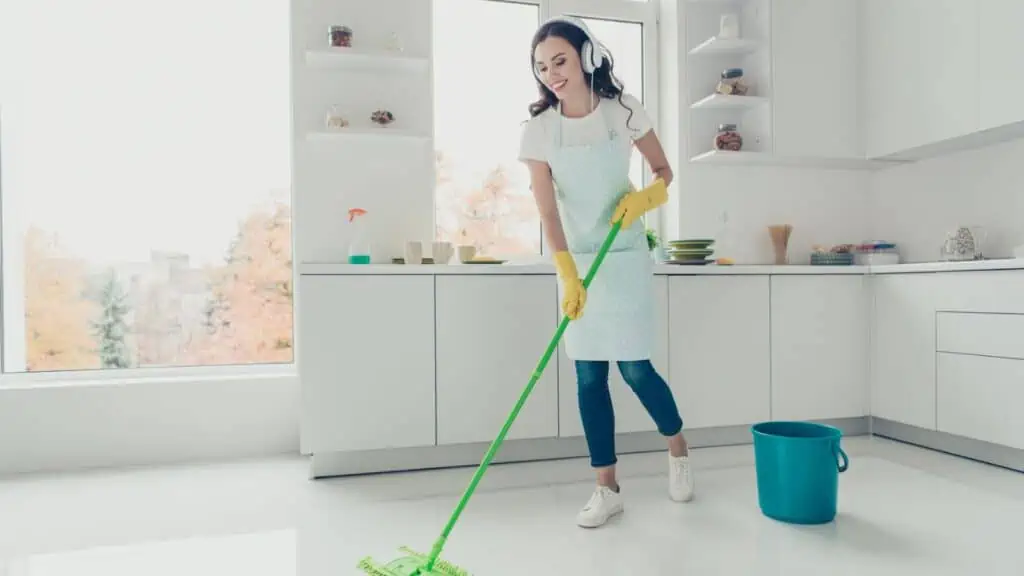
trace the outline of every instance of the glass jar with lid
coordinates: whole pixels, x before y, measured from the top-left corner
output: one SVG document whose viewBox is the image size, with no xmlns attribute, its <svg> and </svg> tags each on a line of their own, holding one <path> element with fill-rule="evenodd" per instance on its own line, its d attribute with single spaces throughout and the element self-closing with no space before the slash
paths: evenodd
<svg viewBox="0 0 1024 576">
<path fill-rule="evenodd" d="M 351 47 L 353 33 L 350 27 L 342 25 L 332 25 L 329 28 L 328 38 L 330 47 Z"/>
<path fill-rule="evenodd" d="M 714 138 L 713 145 L 715 150 L 730 151 L 738 151 L 742 149 L 743 139 L 737 128 L 737 124 L 719 124 L 717 133 Z"/>
</svg>

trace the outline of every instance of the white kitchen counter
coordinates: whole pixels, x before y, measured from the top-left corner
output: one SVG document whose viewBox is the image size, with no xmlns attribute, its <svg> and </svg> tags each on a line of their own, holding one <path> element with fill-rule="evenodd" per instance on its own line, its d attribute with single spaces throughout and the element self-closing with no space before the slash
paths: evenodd
<svg viewBox="0 0 1024 576">
<path fill-rule="evenodd" d="M 1019 385 L 1024 369 L 1024 349 L 1014 344 L 1024 332 L 1024 306 L 1019 298 L 1024 282 L 1024 259 L 991 261 L 916 263 L 888 266 L 657 265 L 654 285 L 657 326 L 652 361 L 677 393 L 695 447 L 750 442 L 750 424 L 771 419 L 837 422 L 847 434 L 865 433 L 869 416 L 878 420 L 891 437 L 909 439 L 979 459 L 1024 470 L 1024 430 L 1008 411 L 1024 401 Z M 483 454 L 561 320 L 554 266 L 539 259 L 512 265 L 356 265 L 325 263 L 300 265 L 299 373 L 303 389 L 302 449 L 313 457 L 313 476 L 476 464 Z M 503 462 L 585 456 L 586 450 L 576 404 L 577 386 L 571 362 L 560 346 L 509 435 Z M 621 452 L 662 449 L 664 444 L 644 408 L 617 372 L 610 373 Z"/>
<path fill-rule="evenodd" d="M 1007 270 L 1019 270 L 1024 269 L 1024 259 L 1012 258 L 981 260 L 955 262 L 932 262 L 908 263 L 893 265 L 878 265 L 870 267 L 870 274 L 885 274 L 939 272 L 982 271 Z"/>
<path fill-rule="evenodd" d="M 300 267 L 300 275 L 515 275 L 554 274 L 554 267 L 550 264 L 440 265 L 398 265 L 386 264 L 352 265 L 344 263 L 302 263 Z M 805 274 L 818 275 L 832 274 L 861 275 L 867 273 L 868 269 L 862 266 L 758 265 L 710 265 L 700 266 L 657 264 L 655 268 L 655 275 L 799 275 Z"/>
<path fill-rule="evenodd" d="M 753 265 L 722 265 L 688 266 L 665 264 L 655 264 L 655 274 L 662 275 L 850 275 L 1005 270 L 1024 270 L 1024 259 L 1007 258 L 1003 259 L 957 262 L 930 262 L 867 266 Z M 386 264 L 354 265 L 330 262 L 300 263 L 299 270 L 300 275 L 514 275 L 554 274 L 554 267 L 549 263 L 477 265 L 454 264 L 448 265 L 402 265 Z"/>
</svg>

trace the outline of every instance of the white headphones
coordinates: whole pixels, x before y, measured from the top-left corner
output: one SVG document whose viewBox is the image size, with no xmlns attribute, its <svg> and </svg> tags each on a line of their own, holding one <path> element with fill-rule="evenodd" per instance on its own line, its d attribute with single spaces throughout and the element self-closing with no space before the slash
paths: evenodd
<svg viewBox="0 0 1024 576">
<path fill-rule="evenodd" d="M 576 27 L 582 31 L 587 39 L 583 44 L 580 51 L 582 70 L 590 75 L 605 62 L 606 56 L 606 48 L 595 37 L 583 21 L 577 18 L 569 16 L 560 16 L 549 19 L 544 25 L 554 22 L 561 22 L 569 24 Z M 534 75 L 540 80 L 536 65 L 534 68 Z"/>
</svg>

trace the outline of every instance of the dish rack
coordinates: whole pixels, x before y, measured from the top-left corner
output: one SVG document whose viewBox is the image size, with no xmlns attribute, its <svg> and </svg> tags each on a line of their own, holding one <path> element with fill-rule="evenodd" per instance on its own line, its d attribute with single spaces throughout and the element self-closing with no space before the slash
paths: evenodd
<svg viewBox="0 0 1024 576">
<path fill-rule="evenodd" d="M 854 262 L 854 254 L 849 252 L 812 252 L 810 261 L 811 265 L 821 266 L 830 265 L 852 265 Z"/>
</svg>

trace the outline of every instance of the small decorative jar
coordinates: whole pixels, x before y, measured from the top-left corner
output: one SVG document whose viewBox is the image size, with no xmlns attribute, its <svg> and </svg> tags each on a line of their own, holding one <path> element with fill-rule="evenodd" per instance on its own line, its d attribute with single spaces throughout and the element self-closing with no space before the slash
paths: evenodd
<svg viewBox="0 0 1024 576">
<path fill-rule="evenodd" d="M 720 124 L 713 143 L 715 150 L 734 151 L 738 151 L 742 149 L 743 140 L 741 135 L 737 130 L 736 124 Z"/>
<path fill-rule="evenodd" d="M 392 32 L 390 36 L 386 47 L 388 51 L 395 53 L 399 53 L 403 52 L 404 48 L 403 44 L 399 36 L 396 32 Z"/>
<path fill-rule="evenodd" d="M 332 47 L 351 47 L 353 32 L 348 26 L 338 25 L 332 25 L 329 29 L 329 45 Z"/>
<path fill-rule="evenodd" d="M 331 107 L 326 116 L 326 127 L 329 129 L 341 129 L 349 126 L 349 122 L 346 118 L 340 106 L 335 105 Z"/>
<path fill-rule="evenodd" d="M 390 124 L 394 121 L 394 115 L 390 111 L 381 109 L 382 110 L 377 110 L 372 114 L 371 119 L 373 122 L 381 126 L 386 126 Z"/>
<path fill-rule="evenodd" d="M 748 87 L 743 79 L 744 73 L 742 68 L 731 68 L 723 71 L 720 76 L 720 80 L 716 87 L 716 92 L 725 95 L 746 95 L 748 91 Z"/>
</svg>

